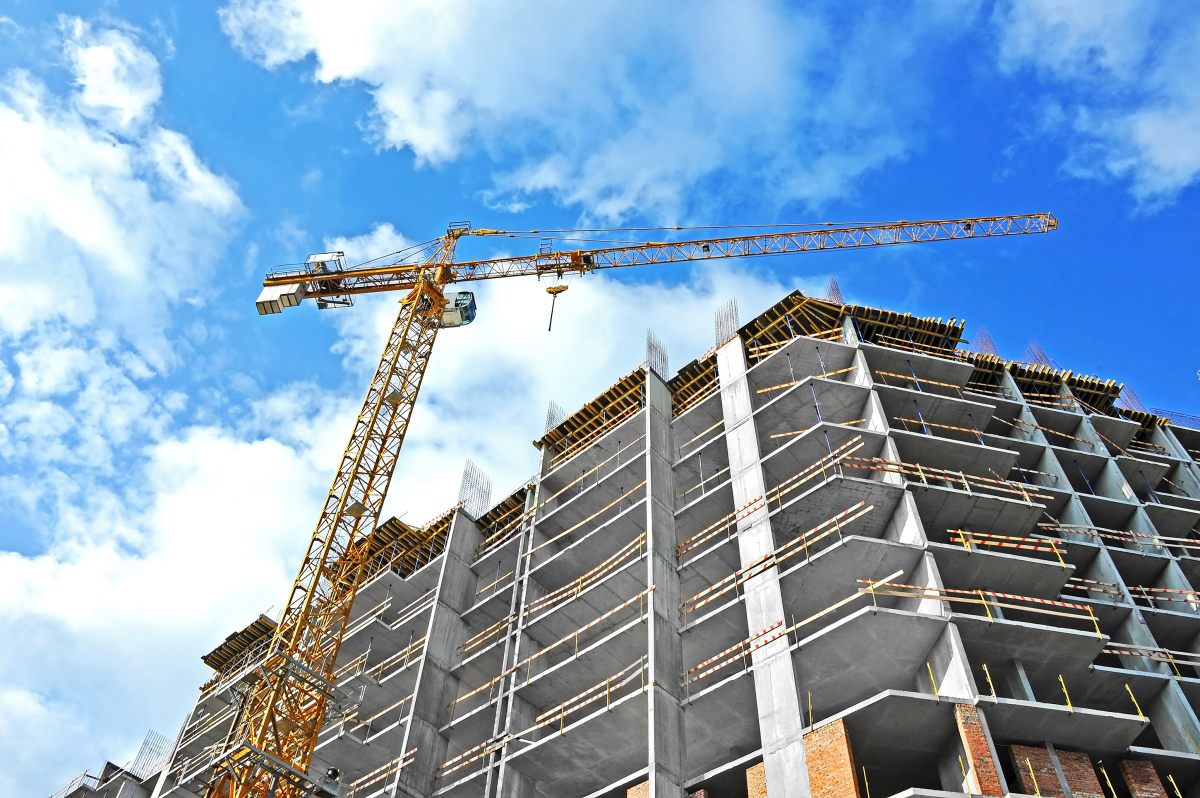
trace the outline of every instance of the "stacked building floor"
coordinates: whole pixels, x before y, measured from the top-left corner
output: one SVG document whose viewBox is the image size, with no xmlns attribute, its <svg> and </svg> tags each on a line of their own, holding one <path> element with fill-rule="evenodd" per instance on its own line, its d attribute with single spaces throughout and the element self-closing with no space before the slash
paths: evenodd
<svg viewBox="0 0 1200 798">
<path fill-rule="evenodd" d="M 371 573 L 358 591 L 334 678 L 340 695 L 319 739 L 312 772 L 328 792 L 348 797 L 533 798 L 800 796 L 1200 796 L 1200 433 L 1118 405 L 1120 383 L 969 351 L 961 323 L 816 300 L 795 292 L 741 328 L 719 321 L 715 348 L 671 375 L 660 345 L 650 338 L 647 361 L 570 417 L 552 417 L 539 441 L 540 469 L 530 482 L 475 517 L 462 505 L 420 529 L 392 519 L 374 535 Z M 157 772 L 125 777 L 132 795 L 179 798 L 205 794 L 212 763 L 238 723 L 241 699 L 268 649 L 274 624 L 262 617 L 206 655 L 215 672 Z M 104 787 L 87 779 L 66 792 L 82 795 Z"/>
</svg>

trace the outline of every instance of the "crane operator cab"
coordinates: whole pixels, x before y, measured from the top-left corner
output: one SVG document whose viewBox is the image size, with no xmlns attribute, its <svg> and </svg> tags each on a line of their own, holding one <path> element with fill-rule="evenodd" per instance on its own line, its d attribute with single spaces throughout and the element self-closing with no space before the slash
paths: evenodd
<svg viewBox="0 0 1200 798">
<path fill-rule="evenodd" d="M 464 326 L 475 320 L 477 309 L 473 292 L 461 291 L 448 288 L 443 292 L 448 303 L 442 313 L 440 328 L 448 328 Z"/>
</svg>

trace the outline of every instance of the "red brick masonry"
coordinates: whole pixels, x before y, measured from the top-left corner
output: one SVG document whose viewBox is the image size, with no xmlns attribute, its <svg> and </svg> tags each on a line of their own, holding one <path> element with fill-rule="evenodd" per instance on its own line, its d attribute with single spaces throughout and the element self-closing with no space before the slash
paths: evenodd
<svg viewBox="0 0 1200 798">
<path fill-rule="evenodd" d="M 857 774 L 849 738 L 843 721 L 839 719 L 804 735 L 803 741 L 805 750 L 812 798 L 861 798 Z M 751 791 L 751 798 L 756 794 Z"/>
<path fill-rule="evenodd" d="M 1014 768 L 1020 787 L 1020 792 L 1030 795 L 1039 794 L 1046 797 L 1054 796 L 1063 798 L 1063 793 L 1055 770 L 1050 759 L 1048 751 L 1043 747 L 1034 747 L 1011 745 L 1010 751 Z M 1036 779 L 1036 788 L 1030 774 L 1030 766 Z"/>
<path fill-rule="evenodd" d="M 976 782 L 975 787 L 987 796 L 999 796 L 1003 794 L 996 771 L 996 766 L 991 755 L 977 710 L 972 704 L 956 704 L 955 715 L 963 746 L 968 758 L 967 765 Z"/>
<path fill-rule="evenodd" d="M 1120 772 L 1133 798 L 1168 798 L 1168 794 L 1161 782 L 1152 763 L 1147 761 L 1122 760 L 1119 765 Z"/>
</svg>

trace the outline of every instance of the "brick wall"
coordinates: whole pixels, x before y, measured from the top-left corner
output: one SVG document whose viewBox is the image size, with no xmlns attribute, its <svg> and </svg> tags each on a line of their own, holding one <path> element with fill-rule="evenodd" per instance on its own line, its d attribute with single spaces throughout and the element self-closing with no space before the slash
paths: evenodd
<svg viewBox="0 0 1200 798">
<path fill-rule="evenodd" d="M 1109 798 L 1104 793 L 1089 757 L 1086 753 L 1055 749 L 1069 788 L 1075 798 Z"/>
<path fill-rule="evenodd" d="M 647 780 L 632 787 L 627 790 L 627 798 L 648 798 L 649 792 L 649 781 Z M 709 798 L 709 795 L 705 789 L 700 790 L 688 794 L 688 798 Z"/>
<path fill-rule="evenodd" d="M 956 719 L 962 742 L 968 760 L 967 764 L 976 783 L 975 787 L 987 796 L 1001 796 L 1002 792 L 999 779 L 996 773 L 996 765 L 992 758 L 977 710 L 974 706 L 967 704 L 956 704 Z"/>
<path fill-rule="evenodd" d="M 805 750 L 812 798 L 862 798 L 849 738 L 843 721 L 839 719 L 804 735 L 803 742 Z"/>
<path fill-rule="evenodd" d="M 765 768 L 763 763 L 760 763 L 746 770 L 746 775 L 748 794 L 749 798 L 766 798 L 767 794 L 765 774 Z"/>
<path fill-rule="evenodd" d="M 1145 761 L 1122 760 L 1119 765 L 1121 775 L 1133 798 L 1168 798 L 1168 793 L 1159 779 L 1152 763 Z"/>
<path fill-rule="evenodd" d="M 1063 792 L 1048 752 L 1044 747 L 1034 747 L 1011 745 L 1010 751 L 1019 786 L 1019 791 L 1029 795 L 1036 795 L 1040 791 L 1041 796 L 1063 798 Z M 1036 779 L 1036 788 L 1030 774 L 1030 766 Z"/>
</svg>

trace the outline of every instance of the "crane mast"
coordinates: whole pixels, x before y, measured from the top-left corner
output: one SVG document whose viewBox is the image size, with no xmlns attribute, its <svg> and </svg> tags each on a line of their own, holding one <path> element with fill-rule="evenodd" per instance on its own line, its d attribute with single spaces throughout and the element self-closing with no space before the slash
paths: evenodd
<svg viewBox="0 0 1200 798">
<path fill-rule="evenodd" d="M 517 276 L 580 273 L 627 266 L 1046 232 L 1058 228 L 1052 214 L 1037 214 L 777 232 L 666 243 L 656 242 L 485 260 L 454 262 L 456 245 L 463 236 L 513 236 L 522 234 L 452 225 L 445 235 L 423 245 L 417 256 L 347 268 L 338 253 L 312 258 L 303 270 L 269 274 L 258 302 L 259 313 L 274 313 L 310 297 L 322 305 L 347 305 L 354 294 L 401 290 L 407 291 L 320 515 L 258 679 L 244 696 L 235 726 L 215 764 L 207 795 L 211 798 L 281 798 L 312 794 L 319 780 L 308 774 L 320 729 L 329 712 L 343 710 L 346 699 L 332 682 L 335 664 L 354 597 L 439 328 L 463 323 L 448 313 L 444 287 L 452 283 Z"/>
</svg>

